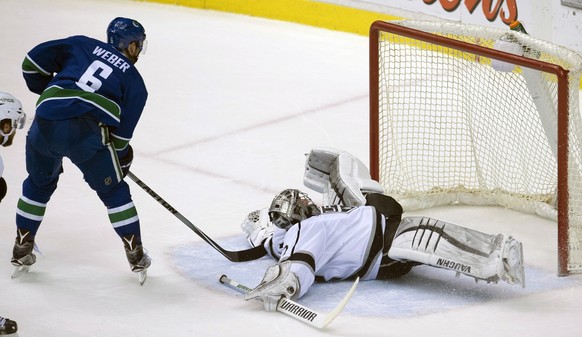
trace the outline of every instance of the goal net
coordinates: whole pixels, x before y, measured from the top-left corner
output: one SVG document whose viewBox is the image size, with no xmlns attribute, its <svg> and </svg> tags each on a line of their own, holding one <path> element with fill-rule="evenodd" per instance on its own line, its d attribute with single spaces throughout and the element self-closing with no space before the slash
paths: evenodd
<svg viewBox="0 0 582 337">
<path fill-rule="evenodd" d="M 415 210 L 450 204 L 497 205 L 554 219 L 558 224 L 558 275 L 582 271 L 582 122 L 579 99 L 582 56 L 575 52 L 509 29 L 490 28 L 457 23 L 403 20 L 394 22 L 375 22 L 370 28 L 370 168 L 372 177 L 380 182 L 388 194 L 396 198 L 406 210 Z"/>
</svg>

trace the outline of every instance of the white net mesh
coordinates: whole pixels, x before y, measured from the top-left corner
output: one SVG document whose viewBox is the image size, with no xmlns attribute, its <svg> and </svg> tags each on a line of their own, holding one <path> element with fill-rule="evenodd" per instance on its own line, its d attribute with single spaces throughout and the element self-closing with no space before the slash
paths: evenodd
<svg viewBox="0 0 582 337">
<path fill-rule="evenodd" d="M 458 203 L 481 205 L 498 205 L 557 219 L 556 202 L 558 180 L 557 141 L 558 109 L 558 83 L 556 75 L 518 66 L 507 72 L 498 71 L 492 67 L 492 60 L 486 57 L 382 31 L 379 36 L 379 178 L 387 193 L 397 199 L 408 210 Z M 520 44 L 528 57 L 559 65 L 569 71 L 568 189 L 569 201 L 569 214 L 568 271 L 582 271 L 582 158 L 581 153 L 582 125 L 579 104 L 579 94 L 582 57 L 574 52 L 512 31 L 453 23 L 434 22 L 400 21 L 400 25 L 491 48 L 498 39 L 509 39 Z"/>
</svg>

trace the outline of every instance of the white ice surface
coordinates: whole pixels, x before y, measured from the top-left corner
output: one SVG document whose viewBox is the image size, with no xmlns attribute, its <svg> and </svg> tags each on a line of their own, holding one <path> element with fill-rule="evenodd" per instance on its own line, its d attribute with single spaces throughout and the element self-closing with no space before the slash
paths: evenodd
<svg viewBox="0 0 582 337">
<path fill-rule="evenodd" d="M 129 181 L 141 219 L 144 243 L 154 261 L 143 288 L 128 267 L 121 243 L 109 224 L 105 209 L 74 166 L 65 160 L 65 170 L 36 239 L 42 253 L 28 275 L 11 281 L 12 267 L 9 262 L 15 233 L 15 207 L 25 175 L 23 148 L 26 130 L 20 131 L 12 148 L 1 148 L 9 190 L 0 208 L 3 220 L 0 229 L 0 290 L 0 315 L 18 320 L 20 337 L 149 336 L 354 336 L 581 336 L 582 276 L 557 277 L 556 224 L 545 219 L 498 208 L 482 207 L 440 208 L 418 212 L 490 233 L 502 232 L 516 236 L 524 243 L 528 287 L 524 289 L 506 284 L 488 285 L 447 271 L 421 266 L 399 280 L 362 282 L 346 309 L 326 330 L 318 331 L 281 314 L 264 312 L 258 302 L 245 302 L 239 294 L 217 283 L 222 273 L 249 283 L 259 282 L 268 259 L 239 265 L 227 261 L 136 185 Z M 31 122 L 37 97 L 27 91 L 19 69 L 25 53 L 38 42 L 78 34 L 104 38 L 106 24 L 117 15 L 136 18 L 146 27 L 149 43 L 147 52 L 137 64 L 150 90 L 149 101 L 132 143 L 136 154 L 132 171 L 186 217 L 227 249 L 246 248 L 238 225 L 249 211 L 266 206 L 274 194 L 287 187 L 301 188 L 304 156 L 314 146 L 330 146 L 347 150 L 368 163 L 368 41 L 365 37 L 252 17 L 141 2 L 102 0 L 2 0 L 0 90 L 11 92 L 22 100 Z M 301 302 L 321 311 L 330 310 L 350 286 L 347 282 L 315 286 Z"/>
</svg>

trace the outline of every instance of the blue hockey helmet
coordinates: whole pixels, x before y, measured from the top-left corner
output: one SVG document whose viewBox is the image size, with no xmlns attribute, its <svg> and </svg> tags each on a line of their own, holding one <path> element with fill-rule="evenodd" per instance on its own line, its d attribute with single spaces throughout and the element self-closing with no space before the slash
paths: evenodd
<svg viewBox="0 0 582 337">
<path fill-rule="evenodd" d="M 135 20 L 129 18 L 117 17 L 111 21 L 107 28 L 107 35 L 108 43 L 117 49 L 121 51 L 125 50 L 131 42 L 137 42 L 140 49 L 143 48 L 143 44 L 146 38 L 145 30 L 141 24 Z"/>
</svg>

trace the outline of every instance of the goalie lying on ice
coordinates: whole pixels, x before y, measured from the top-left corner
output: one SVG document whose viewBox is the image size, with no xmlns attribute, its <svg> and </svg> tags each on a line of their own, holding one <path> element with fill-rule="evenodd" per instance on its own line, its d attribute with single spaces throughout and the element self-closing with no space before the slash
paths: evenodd
<svg viewBox="0 0 582 337">
<path fill-rule="evenodd" d="M 381 193 L 381 186 L 370 179 L 369 173 L 362 162 L 348 153 L 331 149 L 313 149 L 306 162 L 305 185 L 313 187 L 326 195 L 335 194 L 336 205 L 318 207 L 307 194 L 296 189 L 287 189 L 275 196 L 269 208 L 251 212 L 241 226 L 252 246 L 263 245 L 267 251 L 279 263 L 267 269 L 264 278 L 257 287 L 245 295 L 245 299 L 261 299 L 266 310 L 274 311 L 281 296 L 296 299 L 304 295 L 315 281 L 327 281 L 359 278 L 363 280 L 395 278 L 408 273 L 412 267 L 422 264 L 447 269 L 473 277 L 477 280 L 496 283 L 500 280 L 525 287 L 522 244 L 510 236 L 502 234 L 490 235 L 447 222 L 427 217 L 402 217 L 402 207 L 396 200 Z"/>
</svg>

